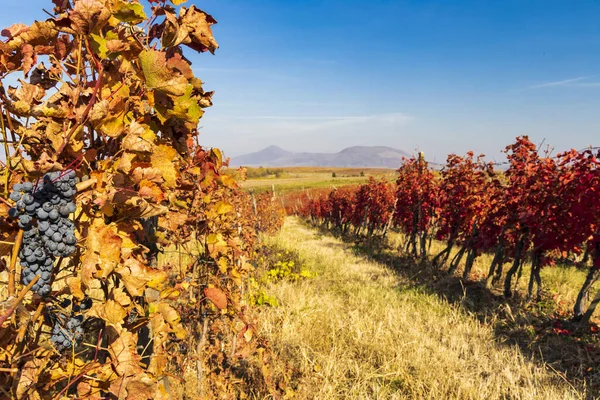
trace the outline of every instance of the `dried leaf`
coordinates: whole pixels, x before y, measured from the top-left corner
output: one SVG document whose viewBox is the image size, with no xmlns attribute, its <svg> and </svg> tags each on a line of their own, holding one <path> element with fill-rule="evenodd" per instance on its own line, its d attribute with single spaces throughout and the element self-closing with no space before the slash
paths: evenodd
<svg viewBox="0 0 600 400">
<path fill-rule="evenodd" d="M 221 290 L 217 288 L 211 287 L 213 288 L 209 287 L 204 289 L 204 294 L 217 308 L 222 309 L 227 309 L 227 297 L 225 293 Z"/>
<path fill-rule="evenodd" d="M 168 94 L 175 96 L 179 96 L 184 95 L 188 84 L 187 79 L 180 73 L 170 68 L 167 64 L 166 53 L 161 51 L 151 50 L 145 50 L 140 53 L 139 57 L 143 73 L 146 80 L 146 84 L 149 89 L 156 89 Z"/>
<path fill-rule="evenodd" d="M 165 145 L 156 146 L 155 152 L 151 156 L 152 167 L 160 171 L 161 176 L 164 180 L 164 186 L 168 188 L 175 188 L 177 181 L 177 170 L 174 164 L 178 156 L 177 152 L 173 147 Z"/>
</svg>

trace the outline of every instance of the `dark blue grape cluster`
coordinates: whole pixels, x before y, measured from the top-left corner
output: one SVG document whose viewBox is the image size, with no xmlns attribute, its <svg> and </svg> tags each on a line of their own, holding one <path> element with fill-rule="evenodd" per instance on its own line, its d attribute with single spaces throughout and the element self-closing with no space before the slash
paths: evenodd
<svg viewBox="0 0 600 400">
<path fill-rule="evenodd" d="M 31 289 L 43 297 L 49 296 L 51 289 L 50 285 L 55 257 L 66 257 L 74 253 L 76 249 L 75 224 L 67 217 L 77 209 L 74 201 L 77 179 L 73 170 L 59 172 L 52 172 L 45 175 L 41 181 L 36 184 L 29 182 L 14 185 L 9 198 L 15 202 L 15 206 L 8 212 L 10 216 L 18 219 L 18 225 L 24 232 L 22 245 L 19 253 L 22 269 L 22 283 L 28 285 L 37 274 L 41 277 Z"/>
<path fill-rule="evenodd" d="M 62 310 L 54 312 L 52 318 L 54 321 L 53 327 L 51 335 L 51 340 L 57 350 L 61 352 L 71 348 L 83 340 L 84 330 L 83 325 L 84 319 L 83 315 L 80 315 L 79 313 L 90 309 L 92 304 L 91 299 L 87 298 L 78 304 L 72 304 L 72 310 L 67 320 L 65 309 L 71 304 L 71 300 L 65 300 L 61 306 Z"/>
<path fill-rule="evenodd" d="M 63 351 L 72 347 L 82 339 L 84 331 L 82 326 L 83 320 L 83 316 L 79 315 L 70 317 L 66 324 L 63 325 L 60 320 L 57 319 L 52 329 L 51 340 L 57 349 L 59 351 Z"/>
</svg>

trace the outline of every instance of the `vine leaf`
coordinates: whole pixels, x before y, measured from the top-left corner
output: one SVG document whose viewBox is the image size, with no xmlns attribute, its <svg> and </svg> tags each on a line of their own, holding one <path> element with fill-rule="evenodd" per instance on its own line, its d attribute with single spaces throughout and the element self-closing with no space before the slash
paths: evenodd
<svg viewBox="0 0 600 400">
<path fill-rule="evenodd" d="M 204 294 L 217 308 L 222 309 L 227 309 L 227 297 L 225 293 L 221 290 L 217 288 L 212 287 L 204 288 Z"/>
<path fill-rule="evenodd" d="M 156 151 L 151 156 L 152 167 L 158 170 L 164 180 L 164 186 L 168 188 L 172 188 L 176 186 L 177 180 L 177 171 L 173 162 L 177 157 L 177 151 L 173 147 L 166 145 L 157 146 Z"/>
<path fill-rule="evenodd" d="M 136 259 L 134 258 L 128 258 L 125 262 L 116 269 L 116 271 L 120 276 L 128 292 L 132 296 L 142 296 L 146 286 L 156 289 L 161 289 L 167 277 L 166 272 L 153 269 L 146 266 Z"/>
<path fill-rule="evenodd" d="M 182 7 L 180 11 L 180 22 L 181 28 L 186 30 L 188 34 L 186 38 L 182 43 L 195 50 L 201 52 L 209 51 L 214 55 L 215 50 L 219 47 L 212 34 L 211 25 L 218 23 L 212 16 L 198 9 L 193 5 L 188 9 Z"/>
<path fill-rule="evenodd" d="M 115 10 L 113 13 L 114 17 L 123 22 L 126 22 L 134 25 L 142 22 L 147 19 L 144 9 L 142 5 L 138 3 L 129 3 L 121 0 L 116 3 Z"/>
<path fill-rule="evenodd" d="M 123 240 L 117 233 L 115 225 L 105 225 L 101 219 L 95 219 L 93 224 L 88 231 L 88 236 L 86 242 L 86 251 L 82 260 L 82 282 L 88 287 L 98 287 L 93 281 L 97 278 L 106 278 L 115 268 L 120 263 L 121 255 L 121 248 Z"/>
<path fill-rule="evenodd" d="M 169 67 L 167 63 L 166 53 L 155 50 L 145 50 L 140 53 L 139 57 L 141 66 L 146 82 L 148 89 L 155 89 L 174 96 L 180 96 L 184 95 L 189 82 L 183 75 Z"/>
<path fill-rule="evenodd" d="M 122 323 L 127 313 L 124 307 L 114 300 L 110 299 L 103 304 L 98 303 L 94 304 L 92 308 L 88 312 L 87 316 L 93 316 L 99 318 L 112 325 L 117 325 Z"/>
<path fill-rule="evenodd" d="M 75 3 L 74 8 L 69 13 L 69 18 L 74 31 L 79 34 L 88 34 L 99 30 L 106 24 L 111 16 L 111 11 L 105 0 L 81 0 L 76 2 Z"/>
</svg>

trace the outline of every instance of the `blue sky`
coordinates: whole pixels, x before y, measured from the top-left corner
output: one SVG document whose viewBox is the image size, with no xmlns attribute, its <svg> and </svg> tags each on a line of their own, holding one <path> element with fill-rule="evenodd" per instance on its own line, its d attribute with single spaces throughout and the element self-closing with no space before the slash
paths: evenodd
<svg viewBox="0 0 600 400">
<path fill-rule="evenodd" d="M 387 145 L 409 151 L 422 150 L 430 160 L 443 160 L 449 152 L 463 153 L 470 150 L 487 154 L 491 158 L 502 159 L 501 150 L 518 135 L 527 134 L 536 142 L 551 143 L 557 151 L 600 144 L 600 1 L 512 1 L 383 1 L 205 0 L 189 2 L 213 15 L 220 22 L 212 29 L 220 46 L 215 55 L 188 53 L 196 73 L 205 83 L 205 89 L 215 90 L 214 103 L 202 120 L 201 143 L 221 147 L 229 157 L 257 150 L 273 144 L 295 151 L 315 151 L 334 152 L 353 145 Z M 40 7 L 52 8 L 50 0 L 19 1 L 4 0 L 0 22 L 2 26 L 45 18 Z"/>
</svg>

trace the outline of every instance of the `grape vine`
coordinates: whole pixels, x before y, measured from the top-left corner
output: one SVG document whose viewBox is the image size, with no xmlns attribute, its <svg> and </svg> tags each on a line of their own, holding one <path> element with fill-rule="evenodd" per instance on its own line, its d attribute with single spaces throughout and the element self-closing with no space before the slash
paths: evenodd
<svg viewBox="0 0 600 400">
<path fill-rule="evenodd" d="M 14 398 L 111 398 L 170 399 L 169 384 L 191 373 L 195 379 L 180 384 L 202 399 L 244 394 L 276 395 L 277 385 L 269 379 L 269 355 L 254 337 L 254 316 L 245 303 L 242 289 L 253 270 L 251 260 L 258 232 L 251 200 L 223 170 L 227 163 L 218 149 L 203 149 L 198 140 L 198 123 L 206 108 L 212 106 L 212 94 L 194 74 L 186 51 L 214 53 L 218 47 L 210 28 L 217 22 L 212 16 L 183 0 L 149 0 L 146 8 L 139 0 L 55 0 L 50 18 L 28 25 L 17 23 L 1 31 L 0 52 L 0 138 L 5 162 L 0 163 L 0 282 L 0 340 L 0 386 Z M 9 76 L 21 76 L 15 87 L 7 85 Z M 247 369 L 260 370 L 260 375 L 242 372 Z M 269 217 L 262 229 L 271 230 Z"/>
</svg>

